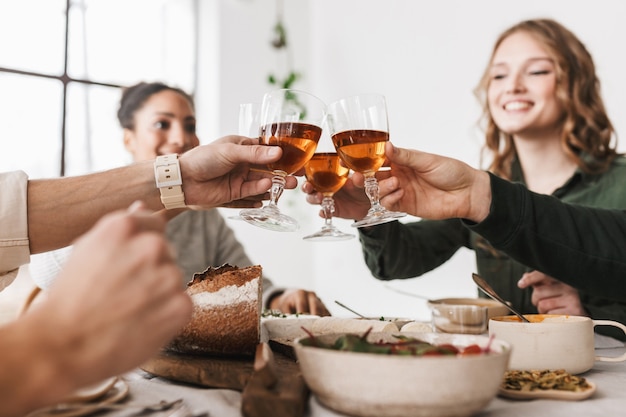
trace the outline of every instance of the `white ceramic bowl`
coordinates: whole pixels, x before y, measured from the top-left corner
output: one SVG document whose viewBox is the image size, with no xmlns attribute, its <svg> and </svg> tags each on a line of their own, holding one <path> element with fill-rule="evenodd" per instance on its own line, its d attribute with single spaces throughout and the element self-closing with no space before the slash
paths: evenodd
<svg viewBox="0 0 626 417">
<path fill-rule="evenodd" d="M 495 339 L 491 341 L 492 353 L 462 356 L 437 356 L 417 357 L 341 351 L 302 345 L 302 338 L 295 343 L 295 351 L 306 383 L 321 403 L 334 410 L 354 416 L 373 417 L 402 417 L 406 416 L 449 417 L 459 417 L 470 416 L 487 406 L 497 393 L 509 360 L 511 346 L 506 342 Z M 490 339 L 484 336 L 430 333 L 403 333 L 403 336 L 414 337 L 436 345 L 448 343 L 461 347 L 475 344 L 486 348 Z M 393 334 L 385 333 L 370 333 L 368 341 L 395 341 Z M 322 343 L 333 343 L 341 334 L 316 336 Z"/>
<path fill-rule="evenodd" d="M 432 324 L 435 331 L 440 332 L 470 334 L 484 334 L 487 330 L 488 320 L 488 308 L 483 306 L 458 304 L 459 305 L 445 304 L 434 304 L 431 306 L 432 320 Z"/>
<path fill-rule="evenodd" d="M 516 316 L 493 317 L 490 321 L 489 331 L 490 335 L 506 341 L 511 345 L 513 350 L 509 364 L 509 369 L 524 370 L 563 369 L 569 373 L 576 374 L 585 372 L 592 368 L 596 361 L 615 362 L 626 361 L 626 355 L 608 357 L 597 355 L 595 350 L 594 327 L 598 325 L 616 326 L 626 333 L 626 326 L 618 322 L 606 320 L 593 320 L 588 317 L 564 315 L 536 314 L 524 314 L 530 323 L 523 322 Z"/>
<path fill-rule="evenodd" d="M 512 313 L 504 306 L 500 303 L 494 300 L 486 298 L 480 298 L 442 298 L 428 301 L 428 306 L 432 309 L 434 305 L 439 305 L 443 304 L 450 305 L 468 305 L 483 306 L 487 307 L 487 313 L 488 319 L 498 316 L 505 316 Z"/>
<path fill-rule="evenodd" d="M 397 329 L 401 329 L 405 324 L 415 321 L 415 319 L 408 318 L 402 317 L 395 317 L 380 316 L 376 317 L 370 317 L 367 319 L 371 320 L 375 320 L 394 323 L 399 328 Z"/>
</svg>

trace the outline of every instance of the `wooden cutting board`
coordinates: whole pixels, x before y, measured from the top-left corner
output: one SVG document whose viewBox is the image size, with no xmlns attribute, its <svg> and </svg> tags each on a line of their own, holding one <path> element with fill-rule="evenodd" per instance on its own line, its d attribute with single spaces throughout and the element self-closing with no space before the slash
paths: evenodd
<svg viewBox="0 0 626 417">
<path fill-rule="evenodd" d="M 179 354 L 174 352 L 164 351 L 144 364 L 140 368 L 154 375 L 172 380 L 206 387 L 231 389 L 242 391 L 242 414 L 246 417 L 264 417 L 270 415 L 274 417 L 300 417 L 304 415 L 310 392 L 303 379 L 290 347 L 279 343 L 261 343 L 258 348 L 256 358 L 234 358 Z"/>
<path fill-rule="evenodd" d="M 176 381 L 214 388 L 232 389 L 242 391 L 253 372 L 254 358 L 234 358 L 206 356 L 183 354 L 164 350 L 144 364 L 140 368 L 154 375 Z"/>
</svg>

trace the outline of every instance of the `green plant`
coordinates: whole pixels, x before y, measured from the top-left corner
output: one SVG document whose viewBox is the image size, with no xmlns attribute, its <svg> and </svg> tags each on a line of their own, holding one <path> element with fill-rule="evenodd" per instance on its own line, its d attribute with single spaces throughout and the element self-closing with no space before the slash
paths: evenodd
<svg viewBox="0 0 626 417">
<path fill-rule="evenodd" d="M 293 85 L 301 78 L 301 74 L 293 69 L 291 64 L 288 38 L 287 36 L 287 32 L 282 20 L 282 1 L 280 1 L 278 10 L 277 21 L 272 30 L 273 32 L 273 37 L 270 45 L 276 50 L 278 54 L 284 53 L 287 57 L 287 72 L 284 78 L 279 78 L 271 73 L 268 76 L 268 82 L 269 84 L 278 88 L 289 89 L 293 88 Z M 288 101 L 292 101 L 294 105 L 300 109 L 300 119 L 304 118 L 306 115 L 306 107 L 297 100 L 297 96 L 290 92 L 287 92 L 285 98 Z"/>
<path fill-rule="evenodd" d="M 277 17 L 277 21 L 273 28 L 273 38 L 270 45 L 279 53 L 284 52 L 289 58 L 289 46 L 286 29 L 282 21 L 282 13 L 279 13 Z M 293 84 L 301 78 L 301 74 L 292 68 L 290 60 L 288 60 L 288 64 L 287 73 L 284 78 L 280 78 L 271 73 L 268 76 L 268 83 L 279 88 L 292 88 Z"/>
</svg>

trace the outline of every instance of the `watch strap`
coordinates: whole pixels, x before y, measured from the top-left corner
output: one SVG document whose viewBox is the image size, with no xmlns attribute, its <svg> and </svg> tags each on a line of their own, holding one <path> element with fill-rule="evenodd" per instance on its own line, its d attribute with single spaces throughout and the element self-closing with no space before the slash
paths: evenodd
<svg viewBox="0 0 626 417">
<path fill-rule="evenodd" d="M 159 189 L 162 203 L 166 209 L 181 208 L 186 207 L 184 194 L 182 190 L 182 178 L 180 169 L 180 165 L 177 154 L 162 155 L 157 157 L 154 163 L 154 170 L 156 185 Z"/>
</svg>

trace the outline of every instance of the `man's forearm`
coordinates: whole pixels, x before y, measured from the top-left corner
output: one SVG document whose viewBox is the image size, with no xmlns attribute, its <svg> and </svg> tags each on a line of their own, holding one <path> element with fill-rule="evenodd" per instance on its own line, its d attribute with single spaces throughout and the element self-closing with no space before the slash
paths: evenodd
<svg viewBox="0 0 626 417">
<path fill-rule="evenodd" d="M 87 231 L 100 217 L 109 212 L 127 207 L 137 200 L 142 200 L 150 209 L 159 210 L 163 208 L 155 183 L 153 167 L 153 161 L 148 161 L 95 174 L 48 180 L 30 180 L 28 186 L 28 231 L 31 253 L 38 253 L 67 246 L 77 237 Z"/>
</svg>

